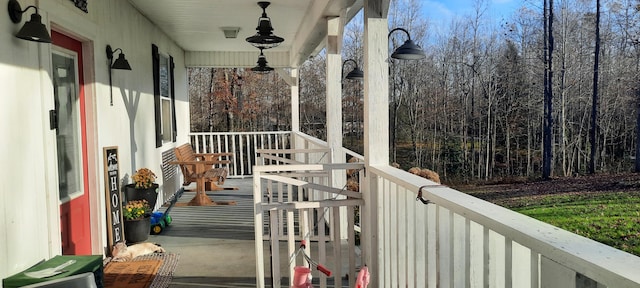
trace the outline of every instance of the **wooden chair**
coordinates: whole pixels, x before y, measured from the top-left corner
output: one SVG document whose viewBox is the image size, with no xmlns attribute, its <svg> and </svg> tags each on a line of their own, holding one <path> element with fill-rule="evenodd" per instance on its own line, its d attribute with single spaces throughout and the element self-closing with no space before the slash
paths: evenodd
<svg viewBox="0 0 640 288">
<path fill-rule="evenodd" d="M 196 181 L 196 195 L 188 204 L 192 206 L 201 206 L 221 204 L 233 204 L 230 202 L 214 202 L 206 196 L 205 191 L 228 190 L 236 190 L 239 188 L 231 187 L 221 187 L 217 185 L 223 185 L 228 175 L 228 169 L 221 165 L 230 163 L 234 153 L 195 153 L 188 142 L 175 148 L 176 161 L 170 163 L 179 165 L 184 177 L 184 186 Z"/>
</svg>

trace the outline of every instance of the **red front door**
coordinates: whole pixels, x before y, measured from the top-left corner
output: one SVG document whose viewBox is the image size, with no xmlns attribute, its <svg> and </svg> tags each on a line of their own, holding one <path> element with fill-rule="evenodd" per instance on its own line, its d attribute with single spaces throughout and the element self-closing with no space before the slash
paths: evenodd
<svg viewBox="0 0 640 288">
<path fill-rule="evenodd" d="M 56 136 L 57 140 L 57 154 L 60 206 L 60 217 L 62 248 L 63 254 L 72 255 L 91 254 L 91 240 L 90 217 L 89 194 L 87 176 L 86 122 L 84 104 L 84 89 L 82 55 L 82 43 L 65 35 L 52 31 L 52 77 L 54 89 L 54 97 L 57 122 Z"/>
</svg>

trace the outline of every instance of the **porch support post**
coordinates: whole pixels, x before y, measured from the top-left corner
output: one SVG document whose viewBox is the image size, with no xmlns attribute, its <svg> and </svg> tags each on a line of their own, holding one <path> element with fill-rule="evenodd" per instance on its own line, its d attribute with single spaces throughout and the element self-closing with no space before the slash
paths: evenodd
<svg viewBox="0 0 640 288">
<path fill-rule="evenodd" d="M 341 88 L 342 74 L 342 59 L 341 55 L 343 34 L 345 21 L 346 11 L 343 11 L 342 15 L 340 16 L 327 19 L 327 26 L 328 30 L 326 42 L 327 59 L 326 62 L 326 94 L 327 142 L 331 151 L 331 163 L 346 163 L 346 157 L 343 148 L 342 86 Z M 338 188 L 344 187 L 346 183 L 346 171 L 337 169 L 331 171 L 331 186 Z M 340 218 L 345 223 L 341 223 L 340 235 L 333 235 L 341 237 L 339 239 L 346 239 L 347 235 L 346 214 L 346 208 L 340 208 Z M 340 196 L 336 199 L 344 199 L 345 197 Z"/>
<path fill-rule="evenodd" d="M 380 1 L 365 1 L 364 48 L 364 123 L 365 127 L 364 134 L 364 149 L 365 163 L 368 165 L 385 165 L 389 164 L 389 87 L 388 64 L 385 60 L 389 57 L 388 48 L 388 21 L 386 17 L 374 17 L 367 15 L 368 7 L 367 3 L 376 2 Z"/>
<path fill-rule="evenodd" d="M 290 76 L 291 81 L 290 85 L 291 91 L 291 134 L 292 134 L 290 138 L 292 142 L 290 144 L 292 148 L 297 149 L 304 149 L 304 141 L 299 141 L 297 136 L 300 131 L 300 120 L 299 97 L 299 68 L 294 68 L 290 70 Z M 295 160 L 299 161 L 303 161 L 303 156 L 297 153 L 293 155 Z"/>
<path fill-rule="evenodd" d="M 294 68 L 290 70 L 292 83 L 290 84 L 291 86 L 291 132 L 300 132 L 300 126 L 299 121 L 300 117 L 299 102 L 299 85 L 298 68 Z"/>
<path fill-rule="evenodd" d="M 388 107 L 389 95 L 388 56 L 388 21 L 387 16 L 390 0 L 364 0 L 364 89 L 364 146 L 365 170 L 371 166 L 389 165 L 389 112 Z M 361 189 L 365 203 L 363 210 L 363 234 L 361 238 L 363 242 L 364 263 L 371 269 L 371 287 L 385 287 L 385 281 L 384 266 L 386 265 L 383 251 L 382 234 L 386 232 L 382 222 L 383 203 L 382 198 L 384 186 L 381 178 L 367 170 Z"/>
<path fill-rule="evenodd" d="M 326 93 L 327 141 L 330 149 L 332 149 L 332 163 L 345 163 L 345 157 L 342 152 L 342 140 L 343 136 L 342 127 L 342 116 L 341 61 L 342 36 L 344 27 L 343 22 L 344 18 L 340 17 L 335 17 L 327 20 L 328 30 L 327 41 L 326 76 Z M 332 183 L 337 184 L 341 184 L 335 181 L 337 180 L 335 176 Z"/>
<path fill-rule="evenodd" d="M 298 76 L 299 70 L 297 67 L 287 70 L 280 68 L 276 68 L 275 70 L 282 79 L 290 86 L 291 92 L 291 133 L 290 142 L 291 148 L 298 149 L 304 149 L 304 141 L 297 141 L 297 133 L 300 132 L 300 120 L 299 97 L 299 78 Z M 302 161 L 300 154 L 294 154 L 293 156 L 295 160 Z"/>
</svg>

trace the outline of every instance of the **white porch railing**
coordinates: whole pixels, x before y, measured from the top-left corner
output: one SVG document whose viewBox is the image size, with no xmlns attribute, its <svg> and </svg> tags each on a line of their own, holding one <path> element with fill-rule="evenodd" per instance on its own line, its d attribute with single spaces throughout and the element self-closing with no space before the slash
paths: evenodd
<svg viewBox="0 0 640 288">
<path fill-rule="evenodd" d="M 227 165 L 230 178 L 246 177 L 252 175 L 252 168 L 255 164 L 256 154 L 256 149 L 286 149 L 290 148 L 291 136 L 291 132 L 287 131 L 267 131 L 265 132 L 212 132 L 190 133 L 190 142 L 194 148 L 196 153 L 221 153 L 234 152 L 234 157 L 233 162 Z"/>
<path fill-rule="evenodd" d="M 229 170 L 229 178 L 247 177 L 253 174 L 252 170 L 258 156 L 256 151 L 260 149 L 265 151 L 269 150 L 298 149 L 312 150 L 319 149 L 329 149 L 326 142 L 310 136 L 301 132 L 281 131 L 268 131 L 264 132 L 206 132 L 190 133 L 190 142 L 194 148 L 196 153 L 220 153 L 233 152 L 235 157 L 231 163 L 226 165 Z M 303 163 L 313 164 L 322 163 L 328 163 L 332 160 L 326 154 L 301 154 L 296 156 L 297 160 Z M 363 162 L 363 157 L 352 151 L 343 148 L 345 154 L 349 157 L 355 157 Z"/>
<path fill-rule="evenodd" d="M 369 258 L 374 263 L 364 263 L 374 266 L 372 276 L 378 287 L 640 287 L 640 257 L 619 250 L 468 195 L 389 166 L 365 168 L 371 184 L 367 191 L 375 192 L 369 195 L 363 193 L 366 203 L 363 224 L 363 239 L 374 239 L 363 252 L 379 251 Z M 434 203 L 426 205 L 416 199 L 418 190 L 423 186 L 423 197 Z"/>
<path fill-rule="evenodd" d="M 319 149 L 285 149 L 281 150 L 273 149 L 257 149 L 257 165 L 292 165 L 319 164 L 328 163 L 331 158 L 331 150 L 327 148 Z M 327 175 L 327 171 L 318 171 L 314 173 L 297 173 L 294 177 L 300 177 L 311 184 L 305 187 L 304 191 L 300 191 L 300 197 L 298 201 L 308 201 L 310 202 L 326 200 L 333 196 L 321 191 L 317 191 L 312 186 L 323 187 L 329 186 L 331 175 Z M 281 203 L 290 201 L 291 197 L 272 188 L 273 181 L 269 178 L 265 184 L 266 189 L 263 191 L 268 203 Z M 278 230 L 278 237 L 282 239 L 285 235 L 285 219 L 280 210 L 277 224 Z M 317 230 L 312 230 L 308 232 L 307 238 L 318 240 Z M 274 232 L 266 229 L 263 235 L 264 239 L 269 240 Z M 312 164 L 307 161 L 317 161 Z M 339 192 L 341 189 L 333 189 Z M 329 221 L 328 214 L 326 219 Z"/>
<path fill-rule="evenodd" d="M 266 131 L 264 132 L 208 132 L 190 133 L 190 142 L 194 148 L 196 153 L 220 153 L 233 152 L 235 157 L 231 163 L 226 165 L 229 170 L 229 178 L 235 178 L 244 177 L 252 175 L 252 168 L 257 158 L 256 149 L 274 149 L 278 150 L 295 148 L 300 149 L 328 149 L 327 143 L 323 141 L 300 132 L 280 131 Z M 329 163 L 332 158 L 325 158 L 327 155 L 319 155 L 309 154 L 303 156 L 312 158 L 300 159 L 303 163 Z M 321 157 L 316 159 L 312 157 Z"/>
<path fill-rule="evenodd" d="M 267 256 L 271 259 L 271 287 L 290 287 L 293 282 L 293 270 L 296 265 L 310 265 L 301 256 L 295 257 L 298 245 L 295 240 L 305 240 L 308 244 L 305 251 L 310 257 L 333 272 L 330 278 L 316 271 L 312 273 L 317 285 L 324 287 L 330 285 L 337 287 L 354 287 L 357 266 L 363 262 L 356 250 L 355 229 L 349 229 L 347 240 L 340 240 L 339 234 L 341 222 L 353 228 L 356 223 L 356 208 L 364 204 L 360 193 L 328 186 L 333 170 L 339 170 L 345 173 L 347 169 L 361 170 L 364 164 L 321 164 L 302 165 L 271 165 L 254 167 L 254 191 L 257 287 L 265 287 L 264 244 L 265 237 L 263 227 L 266 222 L 269 228 L 270 252 Z M 281 240 L 286 244 L 286 258 L 281 257 Z M 342 276 L 346 273 L 352 276 L 344 286 Z M 283 277 L 289 277 L 287 283 L 283 285 Z M 346 208 L 346 213 L 340 212 Z"/>
</svg>

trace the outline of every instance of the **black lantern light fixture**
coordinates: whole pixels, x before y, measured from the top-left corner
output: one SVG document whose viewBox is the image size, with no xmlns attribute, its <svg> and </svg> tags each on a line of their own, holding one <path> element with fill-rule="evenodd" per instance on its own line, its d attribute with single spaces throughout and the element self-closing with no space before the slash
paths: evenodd
<svg viewBox="0 0 640 288">
<path fill-rule="evenodd" d="M 358 67 L 358 65 L 356 61 L 352 59 L 348 59 L 343 62 L 342 66 L 342 70 L 343 78 L 344 78 L 351 80 L 361 80 L 364 78 L 364 74 L 362 70 Z M 355 64 L 355 68 L 351 71 L 344 77 L 344 70 L 345 64 L 348 62 L 352 62 Z"/>
<path fill-rule="evenodd" d="M 284 39 L 273 34 L 273 29 L 270 18 L 266 15 L 266 9 L 271 3 L 262 1 L 257 3 L 261 7 L 263 11 L 261 16 L 258 21 L 258 25 L 256 29 L 258 32 L 253 36 L 246 38 L 246 41 L 252 45 L 260 49 L 267 49 L 272 48 L 277 46 L 284 41 Z"/>
<path fill-rule="evenodd" d="M 411 39 L 411 37 L 408 31 L 402 28 L 396 28 L 389 31 L 388 37 L 391 37 L 391 34 L 396 31 L 403 31 L 407 35 L 408 39 L 404 43 L 404 44 L 399 47 L 392 53 L 391 57 L 395 59 L 408 60 L 417 60 L 425 58 L 425 53 L 420 46 L 414 43 Z"/>
<path fill-rule="evenodd" d="M 266 58 L 263 53 L 263 49 L 261 47 L 260 50 L 260 55 L 259 55 L 257 63 L 258 65 L 252 68 L 251 67 L 251 71 L 262 74 L 270 73 L 269 72 L 274 70 L 274 68 L 268 66 Z"/>
<path fill-rule="evenodd" d="M 128 62 L 125 58 L 125 54 L 123 52 L 121 48 L 118 48 L 114 50 L 113 51 L 110 45 L 107 45 L 106 50 L 108 60 L 109 58 L 110 64 L 110 68 L 112 69 L 127 70 L 132 70 Z M 113 59 L 114 53 L 118 51 L 119 50 L 120 52 L 119 57 L 114 62 Z"/>
<path fill-rule="evenodd" d="M 108 67 L 109 71 L 109 75 L 110 97 L 110 106 L 113 106 L 112 91 L 112 69 L 125 70 L 132 70 L 131 67 L 126 59 L 122 49 L 118 48 L 113 50 L 110 45 L 106 45 L 106 51 L 107 57 L 109 61 Z M 114 53 L 120 50 L 119 58 L 114 61 L 113 59 Z"/>
<path fill-rule="evenodd" d="M 46 27 L 42 22 L 42 18 L 38 12 L 38 8 L 33 5 L 29 6 L 22 11 L 20 4 L 15 0 L 10 0 L 8 3 L 8 10 L 10 18 L 13 23 L 17 23 L 21 22 L 22 18 L 22 14 L 30 8 L 34 8 L 36 12 L 31 15 L 31 19 L 24 24 L 24 25 L 15 36 L 18 38 L 30 41 L 45 43 L 51 43 L 52 41 L 48 31 Z"/>
</svg>

